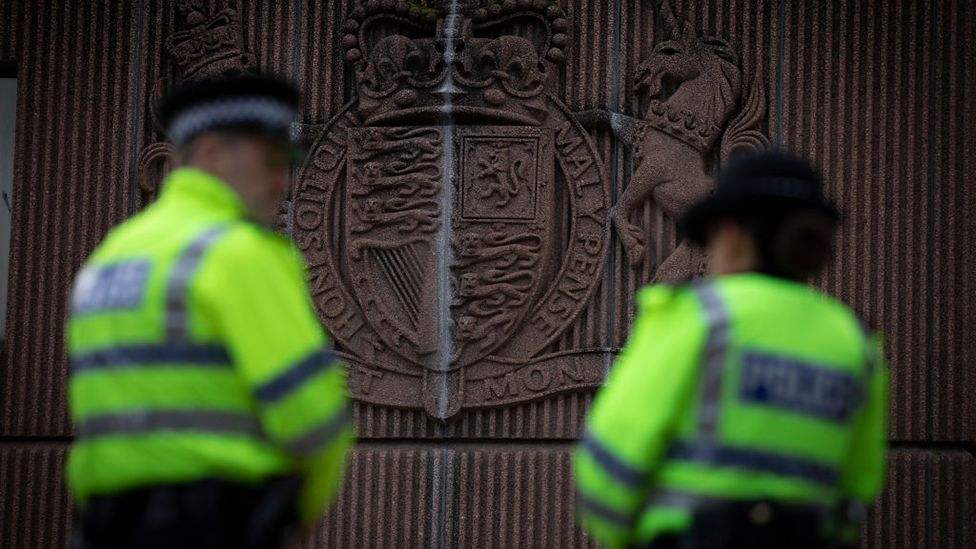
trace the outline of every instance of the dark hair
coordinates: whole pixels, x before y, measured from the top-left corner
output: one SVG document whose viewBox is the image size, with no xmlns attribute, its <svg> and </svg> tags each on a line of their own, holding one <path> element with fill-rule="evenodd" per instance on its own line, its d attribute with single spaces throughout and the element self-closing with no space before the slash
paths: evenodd
<svg viewBox="0 0 976 549">
<path fill-rule="evenodd" d="M 697 230 L 698 241 L 703 241 L 708 226 L 717 220 L 730 219 L 741 225 L 753 239 L 759 257 L 757 271 L 781 278 L 802 281 L 817 273 L 831 257 L 834 233 L 839 215 L 835 207 L 822 197 L 822 177 L 816 167 L 804 158 L 785 151 L 769 150 L 735 157 L 718 174 L 715 194 L 698 207 L 697 217 L 687 216 L 685 225 Z"/>
<path fill-rule="evenodd" d="M 759 258 L 757 271 L 773 276 L 796 281 L 803 281 L 818 273 L 832 256 L 833 250 L 833 238 L 836 227 L 836 221 L 820 212 L 804 209 L 790 209 L 760 213 L 758 212 L 733 217 L 745 227 L 755 244 Z"/>
</svg>

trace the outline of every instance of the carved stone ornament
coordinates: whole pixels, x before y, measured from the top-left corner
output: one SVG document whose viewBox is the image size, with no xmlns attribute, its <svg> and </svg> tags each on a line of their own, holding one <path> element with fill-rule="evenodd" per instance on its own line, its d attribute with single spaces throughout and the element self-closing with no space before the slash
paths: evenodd
<svg viewBox="0 0 976 549">
<path fill-rule="evenodd" d="M 203 12 L 203 2 L 199 0 L 178 0 L 178 8 L 189 26 L 170 35 L 165 42 L 166 48 L 184 79 L 191 79 L 200 75 L 234 71 L 242 72 L 254 68 L 255 57 L 245 50 L 241 23 L 237 11 L 230 8 L 224 8 L 207 17 Z"/>
<path fill-rule="evenodd" d="M 215 0 L 178 0 L 175 5 L 179 15 L 177 29 L 165 39 L 165 47 L 175 69 L 175 80 L 187 80 L 228 73 L 245 73 L 256 69 L 256 59 L 245 47 L 241 22 L 237 10 L 232 8 L 220 8 Z M 176 151 L 172 145 L 164 140 L 165 129 L 161 124 L 156 108 L 161 95 L 173 79 L 161 76 L 154 84 L 150 96 L 150 118 L 152 122 L 150 142 L 140 152 L 137 162 L 139 188 L 144 201 L 148 202 L 154 198 L 162 181 L 176 163 Z"/>
<path fill-rule="evenodd" d="M 650 199 L 668 216 L 676 221 L 692 205 L 707 196 L 713 190 L 713 181 L 705 166 L 717 153 L 719 164 L 735 153 L 768 147 L 769 141 L 759 129 L 767 114 L 763 84 L 755 77 L 747 87 L 736 55 L 728 41 L 720 37 L 700 35 L 688 22 L 681 24 L 667 0 L 658 5 L 658 18 L 664 22 L 665 40 L 659 42 L 637 68 L 632 89 L 638 97 L 643 116 L 639 119 L 604 111 L 588 111 L 579 115 L 585 125 L 606 125 L 632 152 L 635 168 L 630 181 L 614 207 L 611 218 L 631 263 L 636 267 L 646 259 L 645 230 L 630 220 L 635 211 Z M 703 251 L 683 240 L 657 270 L 654 281 L 679 282 L 700 274 L 706 265 Z"/>
<path fill-rule="evenodd" d="M 406 3 L 368 1 L 356 8 L 344 25 L 346 56 L 355 78 L 355 95 L 316 135 L 292 202 L 292 236 L 307 258 L 313 302 L 349 368 L 352 397 L 376 405 L 425 409 L 433 418 L 448 419 L 463 409 L 493 407 L 599 385 L 607 356 L 601 349 L 554 353 L 546 350 L 578 318 L 604 271 L 608 248 L 609 184 L 593 141 L 570 111 L 548 90 L 564 57 L 567 23 L 563 10 L 553 3 L 536 1 L 476 2 L 451 9 L 423 9 Z"/>
</svg>

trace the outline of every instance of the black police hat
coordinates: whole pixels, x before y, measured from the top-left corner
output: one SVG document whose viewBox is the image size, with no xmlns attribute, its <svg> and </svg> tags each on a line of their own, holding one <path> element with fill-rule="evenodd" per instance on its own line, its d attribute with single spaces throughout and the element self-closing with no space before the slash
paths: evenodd
<svg viewBox="0 0 976 549">
<path fill-rule="evenodd" d="M 831 220 L 839 219 L 838 210 L 822 196 L 822 180 L 819 172 L 809 162 L 795 155 L 778 151 L 768 151 L 740 156 L 732 160 L 726 168 L 720 171 L 713 194 L 690 208 L 680 223 L 687 237 L 696 243 L 703 244 L 706 238 L 706 229 L 709 222 L 724 216 L 773 214 L 780 215 L 803 211 L 819 212 Z"/>
<path fill-rule="evenodd" d="M 257 74 L 225 74 L 212 77 L 187 81 L 176 86 L 161 100 L 159 112 L 167 133 L 174 144 L 180 146 L 204 132 L 214 130 L 232 130 L 262 135 L 290 147 L 289 132 L 291 123 L 296 119 L 299 96 L 298 90 L 290 82 L 274 76 Z"/>
</svg>

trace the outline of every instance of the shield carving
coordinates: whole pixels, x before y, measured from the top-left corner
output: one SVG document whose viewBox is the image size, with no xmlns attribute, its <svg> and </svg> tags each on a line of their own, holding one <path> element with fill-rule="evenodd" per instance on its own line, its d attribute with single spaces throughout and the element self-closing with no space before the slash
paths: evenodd
<svg viewBox="0 0 976 549">
<path fill-rule="evenodd" d="M 542 128 L 504 127 L 355 128 L 349 132 L 346 201 L 349 217 L 344 227 L 349 247 L 350 278 L 367 317 L 387 346 L 412 364 L 437 370 L 460 368 L 487 355 L 509 338 L 537 297 L 540 286 L 539 260 L 551 242 L 552 175 L 553 157 L 550 132 Z M 450 347 L 447 364 L 438 364 L 438 350 Z M 437 241 L 445 233 L 450 233 L 449 246 Z M 442 342 L 438 335 L 446 332 L 454 335 Z M 450 287 L 438 288 L 438 280 L 446 280 Z M 444 147 L 453 144 L 452 154 L 445 154 Z M 450 223 L 451 231 L 442 230 L 441 223 Z M 439 328 L 446 322 L 449 330 Z"/>
<path fill-rule="evenodd" d="M 606 357 L 599 349 L 553 350 L 551 346 L 580 315 L 599 280 L 608 250 L 608 183 L 595 144 L 565 105 L 546 90 L 564 53 L 550 44 L 564 24 L 559 10 L 512 5 L 507 15 L 493 19 L 474 6 L 443 17 L 418 19 L 375 5 L 348 20 L 347 59 L 354 63 L 356 95 L 317 133 L 293 199 L 293 238 L 307 257 L 312 300 L 349 369 L 352 397 L 376 405 L 422 409 L 442 421 L 464 409 L 506 405 L 563 391 L 587 389 L 600 382 Z M 518 35 L 519 30 L 535 28 L 537 40 Z"/>
</svg>

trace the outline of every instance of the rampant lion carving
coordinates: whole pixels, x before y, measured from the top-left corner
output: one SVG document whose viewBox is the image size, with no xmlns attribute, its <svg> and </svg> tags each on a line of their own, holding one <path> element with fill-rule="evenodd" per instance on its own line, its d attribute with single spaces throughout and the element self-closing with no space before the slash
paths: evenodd
<svg viewBox="0 0 976 549">
<path fill-rule="evenodd" d="M 525 158 L 510 159 L 510 150 L 501 146 L 487 148 L 477 162 L 478 172 L 474 174 L 474 178 L 483 182 L 483 187 L 478 193 L 479 197 L 487 200 L 497 193 L 499 198 L 494 203 L 497 208 L 506 207 L 514 196 L 518 195 L 528 178 L 525 172 L 528 167 Z"/>
</svg>

